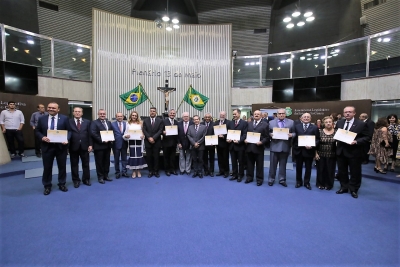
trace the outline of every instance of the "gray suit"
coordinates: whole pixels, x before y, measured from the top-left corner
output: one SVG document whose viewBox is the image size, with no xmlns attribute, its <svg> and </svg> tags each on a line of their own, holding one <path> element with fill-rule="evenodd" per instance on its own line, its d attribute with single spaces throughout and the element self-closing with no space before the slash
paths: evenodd
<svg viewBox="0 0 400 267">
<path fill-rule="evenodd" d="M 195 129 L 195 125 L 190 125 L 187 132 L 187 136 L 189 140 L 194 172 L 198 174 L 202 173 L 203 161 L 203 155 L 205 148 L 205 137 L 207 129 L 208 128 L 204 125 L 200 125 L 199 123 L 197 133 Z M 195 143 L 199 143 L 199 147 L 197 148 L 194 147 Z"/>
<path fill-rule="evenodd" d="M 290 152 L 291 146 L 291 138 L 288 140 L 280 140 L 271 138 L 270 147 L 270 160 L 269 177 L 268 182 L 274 182 L 276 174 L 278 162 L 279 162 L 279 182 L 283 182 L 286 181 L 286 170 L 287 160 Z M 293 137 L 295 136 L 294 131 L 294 124 L 293 120 L 285 118 L 284 121 L 284 128 L 289 128 L 289 133 L 292 133 Z M 279 128 L 279 119 L 274 120 L 270 121 L 269 128 L 271 135 L 274 128 Z"/>
</svg>

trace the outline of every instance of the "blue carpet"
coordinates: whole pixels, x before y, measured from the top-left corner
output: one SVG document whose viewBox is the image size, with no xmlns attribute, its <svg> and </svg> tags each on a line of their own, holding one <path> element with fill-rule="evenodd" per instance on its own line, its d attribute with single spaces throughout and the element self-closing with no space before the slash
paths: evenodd
<svg viewBox="0 0 400 267">
<path fill-rule="evenodd" d="M 73 188 L 69 173 L 67 185 L 70 191 L 63 193 L 54 186 L 50 196 L 42 196 L 41 179 L 26 179 L 20 174 L 0 179 L 1 203 L 1 253 L 0 266 L 399 266 L 400 208 L 399 193 L 400 185 L 389 181 L 396 175 L 390 172 L 386 181 L 364 178 L 358 199 L 354 199 L 348 194 L 336 196 L 335 191 L 322 191 L 314 187 L 311 191 L 304 188 L 295 189 L 295 171 L 288 171 L 288 187 L 246 184 L 218 177 L 192 178 L 186 175 L 168 177 L 162 174 L 161 178 L 119 179 L 102 185 L 96 182 L 95 171 L 91 171 L 93 185 L 89 187 L 82 185 L 77 189 Z M 369 171 L 374 165 L 363 166 L 365 174 L 375 177 L 381 177 Z M 313 172 L 311 185 L 315 185 L 315 172 Z M 52 181 L 56 185 L 56 175 Z M 40 161 L 35 167 L 41 167 Z M 265 177 L 269 171 L 265 168 Z M 335 190 L 339 187 L 336 181 Z"/>
</svg>

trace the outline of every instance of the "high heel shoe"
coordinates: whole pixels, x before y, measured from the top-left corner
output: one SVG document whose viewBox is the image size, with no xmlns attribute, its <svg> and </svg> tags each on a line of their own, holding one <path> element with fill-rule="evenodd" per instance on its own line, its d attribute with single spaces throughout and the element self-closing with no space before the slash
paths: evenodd
<svg viewBox="0 0 400 267">
<path fill-rule="evenodd" d="M 386 174 L 386 171 L 382 170 L 383 169 L 378 169 L 378 172 L 381 174 Z"/>
<path fill-rule="evenodd" d="M 133 179 L 136 178 L 136 173 L 137 172 L 133 171 L 132 176 Z"/>
<path fill-rule="evenodd" d="M 138 179 L 139 178 L 141 178 L 141 173 L 139 171 L 137 174 Z"/>
<path fill-rule="evenodd" d="M 375 165 L 374 170 L 377 174 L 379 171 L 377 167 Z"/>
</svg>

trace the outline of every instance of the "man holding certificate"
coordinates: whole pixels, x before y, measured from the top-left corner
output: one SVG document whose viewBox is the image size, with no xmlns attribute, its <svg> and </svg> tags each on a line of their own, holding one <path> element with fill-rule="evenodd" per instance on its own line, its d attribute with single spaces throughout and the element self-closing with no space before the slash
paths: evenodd
<svg viewBox="0 0 400 267">
<path fill-rule="evenodd" d="M 305 168 L 304 181 L 304 185 L 308 190 L 312 190 L 310 183 L 312 164 L 316 149 L 318 145 L 320 137 L 320 133 L 318 127 L 315 125 L 310 123 L 311 121 L 311 115 L 308 113 L 304 113 L 301 118 L 302 123 L 297 124 L 294 128 L 295 136 L 293 140 L 293 153 L 296 159 L 296 183 L 295 187 L 298 188 L 303 185 L 302 171 L 304 162 Z"/>
<path fill-rule="evenodd" d="M 191 170 L 192 162 L 191 158 L 190 143 L 187 135 L 189 127 L 194 123 L 190 120 L 189 112 L 183 112 L 182 115 L 182 119 L 183 120 L 178 123 L 178 141 L 179 155 L 179 163 L 180 175 L 183 175 L 185 173 L 189 175 Z"/>
<path fill-rule="evenodd" d="M 287 187 L 286 180 L 286 170 L 287 160 L 290 152 L 291 144 L 291 138 L 295 136 L 294 132 L 294 124 L 293 120 L 286 118 L 286 109 L 278 109 L 277 114 L 277 118 L 269 122 L 269 130 L 271 139 L 270 148 L 270 163 L 268 185 L 273 186 L 275 179 L 277 168 L 279 162 L 279 175 L 278 173 L 279 182 L 282 186 Z"/>
<path fill-rule="evenodd" d="M 213 145 L 208 145 L 206 144 L 203 156 L 204 174 L 205 176 L 210 175 L 208 176 L 214 177 L 214 173 L 215 153 L 215 146 Z M 206 113 L 204 117 L 205 121 L 200 124 L 207 126 L 206 127 L 206 136 L 214 136 L 214 131 L 211 113 Z"/>
<path fill-rule="evenodd" d="M 247 122 L 240 119 L 241 111 L 242 110 L 236 109 L 233 112 L 233 121 L 230 122 L 228 129 L 227 141 L 229 144 L 229 148 L 231 156 L 232 166 L 232 177 L 228 180 L 239 180 L 240 183 L 244 176 L 244 166 L 245 162 L 244 159 L 245 145 L 244 140 L 246 139 L 247 127 Z"/>
<path fill-rule="evenodd" d="M 164 163 L 166 175 L 169 176 L 172 174 L 177 175 L 175 163 L 176 155 L 176 149 L 178 141 L 178 123 L 175 119 L 176 111 L 173 109 L 171 109 L 168 114 L 168 118 L 164 119 L 164 127 L 162 144 L 163 148 Z"/>
<path fill-rule="evenodd" d="M 113 181 L 109 177 L 110 157 L 112 145 L 114 138 L 112 126 L 110 122 L 106 118 L 106 112 L 103 108 L 98 111 L 98 119 L 92 121 L 90 129 L 93 142 L 94 156 L 95 158 L 96 170 L 99 183 L 103 184 L 107 181 Z"/>
<path fill-rule="evenodd" d="M 205 147 L 205 142 L 206 128 L 204 125 L 200 125 L 200 117 L 196 114 L 193 118 L 194 125 L 189 126 L 187 136 L 190 143 L 191 156 L 193 164 L 194 172 L 192 178 L 199 176 L 199 178 L 203 178 L 203 172 L 202 174 L 203 164 L 203 155 Z"/>
<path fill-rule="evenodd" d="M 247 162 L 246 183 L 252 182 L 254 178 L 254 169 L 256 164 L 256 174 L 257 186 L 262 186 L 264 179 L 264 147 L 268 140 L 268 134 L 269 130 L 268 126 L 268 122 L 261 119 L 261 111 L 257 110 L 253 113 L 254 121 L 248 122 L 247 131 L 245 142 L 247 144 L 246 148 L 247 158 Z M 239 178 L 236 182 L 240 182 Z"/>
<path fill-rule="evenodd" d="M 218 161 L 219 172 L 215 175 L 218 176 L 222 176 L 226 179 L 229 175 L 229 145 L 226 141 L 227 133 L 227 127 L 229 122 L 226 118 L 226 113 L 225 111 L 221 111 L 219 116 L 219 120 L 216 121 L 214 125 L 214 134 L 218 135 L 217 155 Z"/>
<path fill-rule="evenodd" d="M 123 136 L 126 130 L 126 122 L 123 121 L 124 115 L 119 111 L 116 115 L 116 121 L 111 123 L 115 141 L 113 143 L 114 167 L 115 165 L 115 176 L 118 180 L 121 176 L 125 177 L 129 177 L 127 173 L 127 157 L 128 141 L 124 140 Z M 120 165 L 120 160 L 121 162 L 122 171 L 121 172 Z"/>
<path fill-rule="evenodd" d="M 343 111 L 345 119 L 343 120 L 338 120 L 335 128 L 338 129 L 334 137 L 337 141 L 337 146 L 336 150 L 338 169 L 338 178 L 342 187 L 335 193 L 341 194 L 350 192 L 353 198 L 358 198 L 358 191 L 361 185 L 362 169 L 362 163 L 364 152 L 363 153 L 364 145 L 370 141 L 368 128 L 366 123 L 360 120 L 354 118 L 356 112 L 355 108 L 351 106 L 346 106 Z M 349 177 L 349 168 L 350 170 L 350 180 Z"/>
<path fill-rule="evenodd" d="M 69 140 L 71 136 L 68 117 L 58 113 L 60 111 L 58 103 L 53 102 L 48 104 L 47 111 L 48 111 L 48 115 L 41 116 L 38 121 L 35 131 L 37 137 L 42 141 L 41 145 L 43 165 L 43 171 L 42 182 L 44 186 L 44 195 L 48 195 L 51 193 L 52 185 L 52 171 L 54 158 L 56 158 L 58 169 L 58 185 L 60 190 L 64 192 L 69 191 L 65 185 L 66 181 L 66 171 L 67 149 L 68 140 Z M 56 142 L 58 138 L 60 142 Z"/>
</svg>

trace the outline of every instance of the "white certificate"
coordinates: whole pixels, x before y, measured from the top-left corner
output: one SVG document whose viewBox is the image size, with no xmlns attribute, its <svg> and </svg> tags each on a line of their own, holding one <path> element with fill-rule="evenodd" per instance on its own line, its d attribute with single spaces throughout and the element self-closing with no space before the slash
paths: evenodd
<svg viewBox="0 0 400 267">
<path fill-rule="evenodd" d="M 248 143 L 252 143 L 257 144 L 260 140 L 260 138 L 261 134 L 256 132 L 247 132 L 247 137 L 246 139 Z"/>
<path fill-rule="evenodd" d="M 273 134 L 272 139 L 287 140 L 289 139 L 289 128 L 282 128 L 274 127 L 273 130 Z"/>
<path fill-rule="evenodd" d="M 300 147 L 304 146 L 314 147 L 316 146 L 315 139 L 315 135 L 298 135 L 298 146 Z"/>
<path fill-rule="evenodd" d="M 205 145 L 207 146 L 218 145 L 218 136 L 216 135 L 208 135 L 206 136 L 205 137 Z"/>
<path fill-rule="evenodd" d="M 227 136 L 227 140 L 235 140 L 240 141 L 241 131 L 242 130 L 228 130 Z"/>
<path fill-rule="evenodd" d="M 165 126 L 166 136 L 178 135 L 178 129 L 177 125 L 173 125 L 169 126 Z"/>
<path fill-rule="evenodd" d="M 143 139 L 140 137 L 143 136 L 143 132 L 140 130 L 128 130 L 127 132 L 128 136 L 129 134 L 130 136 L 129 140 L 139 140 Z"/>
<path fill-rule="evenodd" d="M 68 131 L 66 130 L 47 130 L 47 138 L 51 139 L 50 140 L 50 143 L 63 143 L 68 142 L 68 137 L 67 139 Z"/>
<path fill-rule="evenodd" d="M 103 142 L 110 141 L 114 141 L 114 139 L 115 141 L 113 132 L 111 129 L 110 131 L 104 130 L 105 131 L 100 131 L 101 138 Z"/>
<path fill-rule="evenodd" d="M 338 129 L 335 135 L 334 134 L 334 139 L 345 143 L 350 144 L 353 142 L 356 137 L 357 134 L 353 132 L 346 130 L 342 129 Z"/>
<path fill-rule="evenodd" d="M 222 124 L 224 125 L 218 125 L 214 126 L 214 134 L 217 135 L 223 135 L 227 134 L 227 131 L 226 124 Z"/>
</svg>

